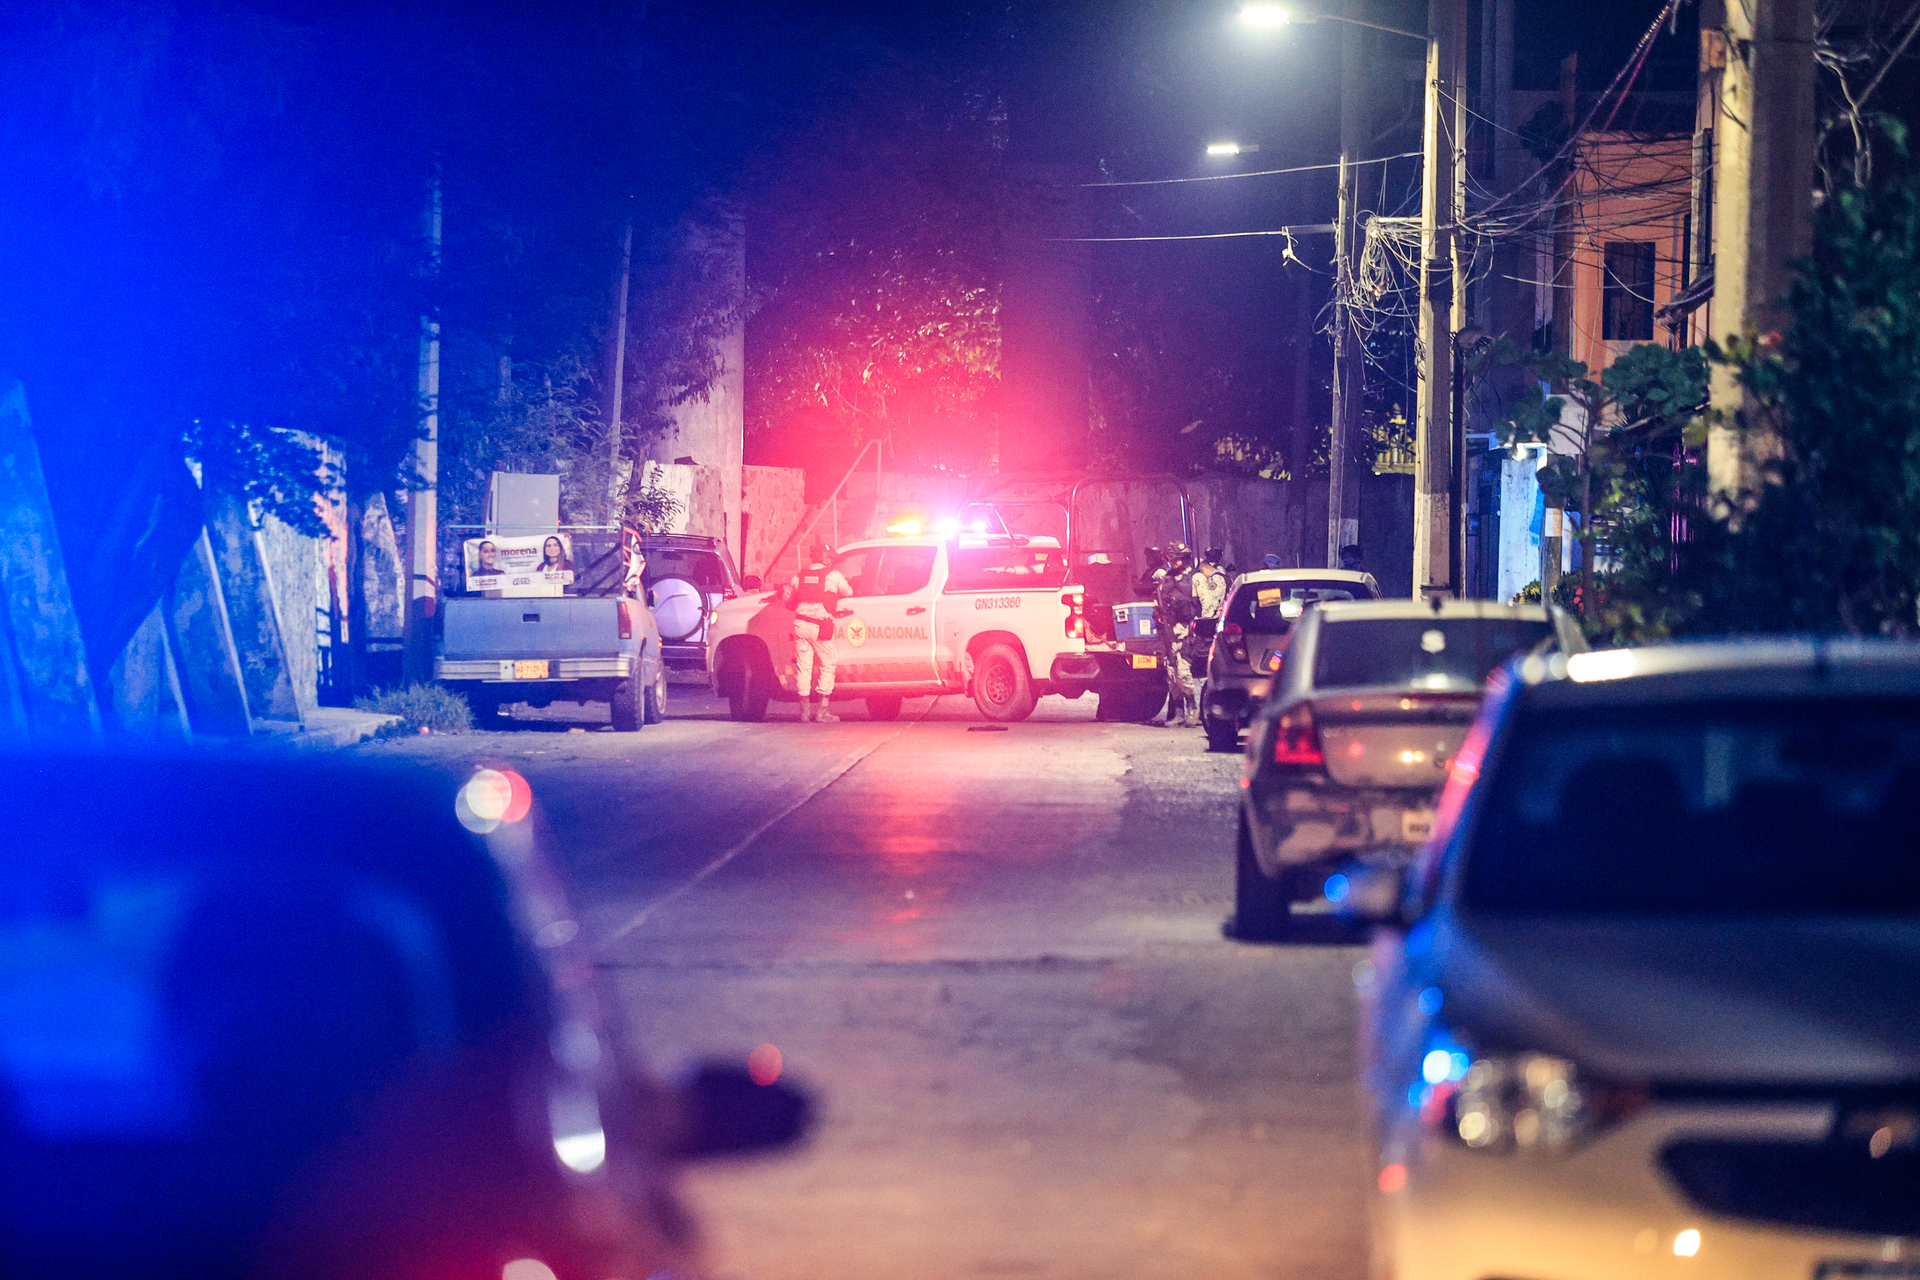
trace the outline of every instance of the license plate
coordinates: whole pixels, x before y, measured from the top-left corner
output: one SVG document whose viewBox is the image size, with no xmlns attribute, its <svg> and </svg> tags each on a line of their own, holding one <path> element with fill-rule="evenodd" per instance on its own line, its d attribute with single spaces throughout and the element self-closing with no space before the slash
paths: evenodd
<svg viewBox="0 0 1920 1280">
<path fill-rule="evenodd" d="M 549 678 L 550 660 L 516 660 L 513 666 L 513 679 L 518 680 L 543 679 Z"/>
<path fill-rule="evenodd" d="M 1920 1261 L 1887 1261 L 1867 1259 L 1828 1259 L 1818 1263 L 1813 1272 L 1813 1280 L 1920 1280 Z"/>
<path fill-rule="evenodd" d="M 1159 659 L 1156 655 L 1136 654 L 1131 656 L 1132 667 L 1136 669 L 1148 669 L 1157 668 L 1159 664 Z"/>
<path fill-rule="evenodd" d="M 1432 810 L 1404 811 L 1401 820 L 1403 842 L 1409 844 L 1422 844 L 1431 836 L 1434 816 Z"/>
</svg>

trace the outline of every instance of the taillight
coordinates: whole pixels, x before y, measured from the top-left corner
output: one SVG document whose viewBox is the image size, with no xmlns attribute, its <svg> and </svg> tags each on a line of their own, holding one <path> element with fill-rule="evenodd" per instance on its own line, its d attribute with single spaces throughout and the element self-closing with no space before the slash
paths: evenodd
<svg viewBox="0 0 1920 1280">
<path fill-rule="evenodd" d="M 1247 642 L 1243 628 L 1237 623 L 1227 622 L 1220 629 L 1220 636 L 1225 639 L 1228 657 L 1235 663 L 1245 664 L 1248 660 Z"/>
<path fill-rule="evenodd" d="M 618 637 L 623 640 L 633 638 L 634 631 L 631 601 L 621 600 L 617 603 L 618 631 Z"/>
<path fill-rule="evenodd" d="M 1276 764 L 1303 766 L 1319 766 L 1325 763 L 1319 734 L 1309 705 L 1303 704 L 1283 713 L 1279 718 L 1276 728 L 1273 759 Z"/>
<path fill-rule="evenodd" d="M 1083 639 L 1086 634 L 1086 617 L 1083 591 L 1076 590 L 1063 593 L 1060 598 L 1062 604 L 1068 608 L 1068 613 L 1064 621 L 1065 635 L 1071 639 Z"/>
</svg>

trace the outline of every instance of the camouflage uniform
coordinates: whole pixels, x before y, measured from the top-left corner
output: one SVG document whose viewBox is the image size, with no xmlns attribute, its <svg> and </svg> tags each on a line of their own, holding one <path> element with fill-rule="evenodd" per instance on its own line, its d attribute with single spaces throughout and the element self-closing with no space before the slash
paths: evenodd
<svg viewBox="0 0 1920 1280">
<path fill-rule="evenodd" d="M 1201 615 L 1199 587 L 1201 576 L 1192 568 L 1191 551 L 1180 543 L 1166 548 L 1170 564 L 1156 591 L 1155 622 L 1165 646 L 1165 660 L 1169 699 L 1165 724 L 1192 727 L 1198 724 L 1198 686 L 1193 674 L 1193 649 L 1197 640 L 1194 623 Z"/>
<path fill-rule="evenodd" d="M 833 722 L 839 719 L 829 711 L 836 666 L 835 641 L 822 635 L 822 624 L 831 627 L 835 608 L 840 600 L 852 594 L 850 585 L 842 574 L 825 566 L 823 555 L 815 555 L 814 562 L 792 579 L 782 595 L 795 612 L 792 628 L 796 677 L 795 688 L 803 721 Z"/>
</svg>

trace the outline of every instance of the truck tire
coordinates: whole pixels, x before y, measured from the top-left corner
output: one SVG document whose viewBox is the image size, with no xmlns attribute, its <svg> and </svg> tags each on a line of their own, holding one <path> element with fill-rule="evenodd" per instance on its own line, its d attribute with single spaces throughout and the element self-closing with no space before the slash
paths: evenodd
<svg viewBox="0 0 1920 1280">
<path fill-rule="evenodd" d="M 773 673 L 766 665 L 749 656 L 738 662 L 738 667 L 726 684 L 730 719 L 741 722 L 759 722 L 764 720 L 774 681 Z"/>
<path fill-rule="evenodd" d="M 1020 653 L 1008 644 L 992 644 L 984 648 L 974 663 L 973 698 L 977 707 L 987 719 L 1003 722 L 1023 721 L 1032 713 L 1036 702 L 1031 676 Z"/>
<path fill-rule="evenodd" d="M 615 686 L 611 701 L 611 716 L 612 728 L 618 732 L 637 732 L 643 725 L 643 706 L 645 695 L 638 672 Z"/>
<path fill-rule="evenodd" d="M 648 686 L 644 693 L 642 709 L 642 718 L 644 724 L 658 724 L 664 720 L 667 701 L 666 665 L 662 662 L 657 669 L 654 681 Z"/>
<path fill-rule="evenodd" d="M 1251 836 L 1246 817 L 1243 811 L 1239 818 L 1236 847 L 1235 912 L 1232 933 L 1238 939 L 1272 941 L 1283 940 L 1291 932 L 1291 877 L 1269 878 L 1261 869 L 1254 854 Z"/>
<path fill-rule="evenodd" d="M 1127 684 L 1100 692 L 1095 716 L 1099 721 L 1143 723 L 1152 720 L 1166 704 L 1167 695 L 1164 684 Z"/>
<path fill-rule="evenodd" d="M 902 696 L 890 696 L 876 695 L 865 698 L 868 718 L 875 721 L 891 721 L 897 719 L 902 710 L 903 700 Z"/>
</svg>

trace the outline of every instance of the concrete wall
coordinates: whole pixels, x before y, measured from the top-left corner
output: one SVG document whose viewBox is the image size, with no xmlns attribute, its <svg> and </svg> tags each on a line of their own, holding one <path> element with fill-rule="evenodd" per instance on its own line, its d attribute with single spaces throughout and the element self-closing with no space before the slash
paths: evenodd
<svg viewBox="0 0 1920 1280">
<path fill-rule="evenodd" d="M 806 472 L 796 468 L 745 466 L 743 470 L 742 509 L 745 516 L 745 555 L 738 561 L 741 572 L 766 576 L 774 555 L 788 535 L 806 515 L 805 492 Z"/>
</svg>

